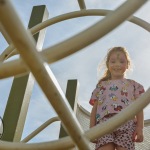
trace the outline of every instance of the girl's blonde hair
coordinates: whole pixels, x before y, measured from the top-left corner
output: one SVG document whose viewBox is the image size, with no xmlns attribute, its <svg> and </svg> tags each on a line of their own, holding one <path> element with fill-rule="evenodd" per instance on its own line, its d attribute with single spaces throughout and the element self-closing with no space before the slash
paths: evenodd
<svg viewBox="0 0 150 150">
<path fill-rule="evenodd" d="M 109 49 L 107 54 L 105 58 L 105 63 L 104 64 L 106 68 L 102 77 L 99 81 L 99 82 L 102 81 L 106 81 L 111 79 L 111 74 L 108 68 L 108 64 L 110 57 L 113 52 L 118 52 L 116 51 L 123 52 L 125 55 L 127 60 L 128 66 L 129 69 L 131 65 L 131 61 L 128 51 L 123 47 L 114 47 L 110 49 Z"/>
</svg>

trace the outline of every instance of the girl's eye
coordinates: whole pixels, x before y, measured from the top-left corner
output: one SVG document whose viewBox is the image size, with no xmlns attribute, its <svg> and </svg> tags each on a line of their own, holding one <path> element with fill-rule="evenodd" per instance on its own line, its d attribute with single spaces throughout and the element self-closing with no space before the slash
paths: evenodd
<svg viewBox="0 0 150 150">
<path fill-rule="evenodd" d="M 124 61 L 119 62 L 122 63 L 124 63 Z"/>
<path fill-rule="evenodd" d="M 108 61 L 111 63 L 115 63 L 115 60 L 111 59 L 113 60 Z"/>
</svg>

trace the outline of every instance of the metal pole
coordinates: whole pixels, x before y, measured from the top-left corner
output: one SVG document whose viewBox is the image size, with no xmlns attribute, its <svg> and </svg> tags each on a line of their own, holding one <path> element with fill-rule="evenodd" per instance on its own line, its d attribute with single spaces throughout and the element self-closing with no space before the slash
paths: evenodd
<svg viewBox="0 0 150 150">
<path fill-rule="evenodd" d="M 3 135 L 2 140 L 9 141 L 20 141 L 21 139 L 22 134 L 24 126 L 27 113 L 31 95 L 34 83 L 34 80 L 31 73 L 28 74 L 23 76 L 15 77 L 13 81 L 12 87 L 10 93 L 5 111 L 3 119 L 4 123 L 4 131 Z M 31 28 L 39 23 L 40 23 L 48 18 L 48 12 L 46 8 L 47 7 L 43 5 L 41 6 L 34 6 L 32 11 L 29 23 L 28 28 Z M 40 50 L 42 47 L 45 34 L 45 30 L 42 30 L 33 36 L 37 44 L 37 48 Z"/>
</svg>

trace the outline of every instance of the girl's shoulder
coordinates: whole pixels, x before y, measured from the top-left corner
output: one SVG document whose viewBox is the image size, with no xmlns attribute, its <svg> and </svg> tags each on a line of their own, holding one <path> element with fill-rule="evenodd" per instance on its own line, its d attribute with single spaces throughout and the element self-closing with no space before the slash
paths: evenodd
<svg viewBox="0 0 150 150">
<path fill-rule="evenodd" d="M 134 87 L 139 87 L 139 86 L 143 87 L 143 85 L 136 81 L 132 79 L 126 79 L 127 81 L 131 83 Z"/>
<path fill-rule="evenodd" d="M 131 79 L 125 79 L 132 84 L 136 84 L 137 82 L 135 80 Z"/>
<path fill-rule="evenodd" d="M 97 87 L 99 87 L 103 85 L 107 86 L 108 85 L 113 84 L 118 82 L 119 83 L 129 83 L 134 86 L 136 87 L 141 86 L 143 87 L 143 85 L 142 85 L 138 82 L 132 79 L 128 79 L 124 78 L 125 79 L 115 80 L 110 80 L 104 81 L 100 81 L 97 83 Z"/>
<path fill-rule="evenodd" d="M 139 84 L 140 84 L 140 83 L 132 79 L 126 79 L 127 81 L 132 83 Z"/>
<path fill-rule="evenodd" d="M 130 79 L 127 80 L 133 85 L 134 89 L 134 91 L 135 99 L 139 97 L 139 96 L 145 92 L 144 86 L 138 82 L 134 80 Z"/>
</svg>

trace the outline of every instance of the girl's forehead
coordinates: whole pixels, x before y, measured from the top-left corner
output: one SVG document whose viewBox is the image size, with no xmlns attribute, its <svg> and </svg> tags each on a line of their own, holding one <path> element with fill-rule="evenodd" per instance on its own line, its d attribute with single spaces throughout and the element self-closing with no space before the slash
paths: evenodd
<svg viewBox="0 0 150 150">
<path fill-rule="evenodd" d="M 110 54 L 110 59 L 113 58 L 111 59 L 115 58 L 114 59 L 118 58 L 116 59 L 122 58 L 126 58 L 125 54 L 122 52 L 117 52 L 119 51 L 115 52 L 112 52 L 111 56 Z"/>
</svg>

